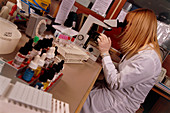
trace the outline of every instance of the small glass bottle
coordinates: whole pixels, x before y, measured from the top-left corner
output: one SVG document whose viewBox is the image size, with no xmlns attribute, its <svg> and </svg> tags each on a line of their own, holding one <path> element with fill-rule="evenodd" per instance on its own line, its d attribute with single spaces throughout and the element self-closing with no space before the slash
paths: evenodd
<svg viewBox="0 0 170 113">
<path fill-rule="evenodd" d="M 55 73 L 55 69 L 53 67 L 49 69 L 48 72 L 48 79 L 51 80 L 54 78 Z"/>
<path fill-rule="evenodd" d="M 59 65 L 55 64 L 54 63 L 53 68 L 55 68 L 55 74 L 52 80 L 53 83 L 57 78 L 58 78 L 61 73 L 61 72 L 63 69 L 64 60 L 62 60 L 62 61 L 57 64 Z"/>
<path fill-rule="evenodd" d="M 43 82 L 42 84 L 44 85 L 43 90 L 47 90 L 46 89 L 49 85 L 50 84 L 50 80 L 48 79 L 47 78 L 47 82 Z"/>
<path fill-rule="evenodd" d="M 44 87 L 44 90 L 50 85 L 52 80 L 54 77 L 55 73 L 55 69 L 53 68 L 49 68 L 47 71 L 48 76 L 47 77 L 47 82 L 43 83 Z"/>
<path fill-rule="evenodd" d="M 25 47 L 21 47 L 19 51 L 16 55 L 12 63 L 13 66 L 18 68 L 19 67 L 20 67 L 26 57 L 26 55 L 27 55 L 29 51 L 28 48 Z"/>
<path fill-rule="evenodd" d="M 36 70 L 35 69 L 34 77 L 37 77 L 40 73 L 44 65 L 45 61 L 44 61 L 46 57 L 46 53 L 43 53 L 43 54 L 38 61 L 38 66 Z"/>
<path fill-rule="evenodd" d="M 44 67 L 47 68 L 53 63 L 55 54 L 54 51 L 55 53 L 55 47 L 51 47 L 47 52 L 47 55 L 45 61 Z"/>
<path fill-rule="evenodd" d="M 41 83 L 39 82 L 37 82 L 34 87 L 40 89 L 43 87 L 45 86 Z"/>
<path fill-rule="evenodd" d="M 62 60 L 62 61 L 58 63 L 58 64 L 60 71 L 63 70 L 64 60 Z"/>
<path fill-rule="evenodd" d="M 44 69 L 44 72 L 40 75 L 39 79 L 39 83 L 43 85 L 43 87 L 41 87 L 43 91 L 44 87 L 44 83 L 46 83 L 48 78 L 48 71 Z"/>
<path fill-rule="evenodd" d="M 52 80 L 53 83 L 57 78 L 58 78 L 60 70 L 59 66 L 56 64 L 55 65 L 54 63 L 53 68 L 55 68 L 55 74 Z"/>
<path fill-rule="evenodd" d="M 32 77 L 33 77 L 34 73 L 38 66 L 37 61 L 38 63 L 38 59 L 41 57 L 38 55 L 33 59 L 35 60 L 31 61 L 28 67 L 24 73 L 23 77 L 22 75 L 23 80 L 27 81 L 27 82 L 31 81 Z"/>
<path fill-rule="evenodd" d="M 47 82 L 48 76 L 47 69 L 45 69 L 42 71 L 44 72 L 40 74 L 39 81 L 42 82 Z"/>
<path fill-rule="evenodd" d="M 33 45 L 33 39 L 30 39 L 25 45 L 28 49 L 28 55 L 27 53 L 25 60 L 24 58 L 23 64 L 28 65 L 29 64 L 28 59 L 29 61 L 30 50 L 31 52 L 33 48 L 32 43 Z"/>
<path fill-rule="evenodd" d="M 31 51 L 29 56 L 29 60 L 32 60 L 35 56 L 40 54 L 41 47 L 40 44 L 36 44 L 38 45 L 35 45 L 32 51 Z"/>
</svg>

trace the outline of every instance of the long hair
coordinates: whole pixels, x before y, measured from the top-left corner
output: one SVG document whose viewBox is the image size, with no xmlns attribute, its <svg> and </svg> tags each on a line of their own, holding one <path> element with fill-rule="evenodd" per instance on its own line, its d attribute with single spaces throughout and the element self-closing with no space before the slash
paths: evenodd
<svg viewBox="0 0 170 113">
<path fill-rule="evenodd" d="M 155 15 L 153 11 L 148 9 L 141 8 L 130 12 L 126 15 L 125 19 L 127 23 L 126 28 L 125 26 L 123 33 L 122 31 L 121 37 L 122 37 L 120 42 L 121 52 L 124 54 L 128 53 L 127 54 L 126 58 L 128 59 L 139 52 L 139 51 L 143 50 L 146 45 L 152 44 L 153 46 L 152 48 L 155 50 L 158 55 L 161 61 L 161 58 L 160 51 L 157 39 L 157 20 Z"/>
</svg>

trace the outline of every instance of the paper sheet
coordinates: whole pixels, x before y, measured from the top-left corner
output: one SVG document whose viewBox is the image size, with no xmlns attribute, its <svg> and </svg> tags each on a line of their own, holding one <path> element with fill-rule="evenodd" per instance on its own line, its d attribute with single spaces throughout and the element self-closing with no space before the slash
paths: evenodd
<svg viewBox="0 0 170 113">
<path fill-rule="evenodd" d="M 90 2 L 90 0 L 77 0 L 75 1 L 82 5 L 86 7 L 88 7 L 88 6 Z"/>
<path fill-rule="evenodd" d="M 93 5 L 91 10 L 92 10 L 101 15 L 104 16 L 106 15 L 106 12 L 112 2 L 112 0 L 96 0 L 94 4 L 95 5 Z"/>
<path fill-rule="evenodd" d="M 66 20 L 68 15 L 71 10 L 71 9 L 73 6 L 75 2 L 75 0 L 62 0 L 59 10 L 56 16 L 55 23 L 64 24 L 65 20 Z"/>
<path fill-rule="evenodd" d="M 69 35 L 69 36 L 73 36 L 78 35 L 78 32 L 74 30 L 63 25 L 53 25 L 52 27 L 61 32 Z"/>
</svg>

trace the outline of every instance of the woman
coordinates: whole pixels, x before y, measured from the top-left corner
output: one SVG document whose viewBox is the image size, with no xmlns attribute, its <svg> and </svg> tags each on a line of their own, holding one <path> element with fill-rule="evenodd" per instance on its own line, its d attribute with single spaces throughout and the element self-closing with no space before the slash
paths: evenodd
<svg viewBox="0 0 170 113">
<path fill-rule="evenodd" d="M 139 108 L 141 103 L 143 103 L 145 98 L 151 89 L 154 85 L 157 78 L 161 71 L 161 59 L 158 42 L 157 41 L 157 20 L 155 15 L 153 11 L 146 9 L 141 8 L 130 12 L 127 14 L 125 19 L 127 23 L 126 27 L 125 27 L 123 33 L 122 31 L 121 38 L 122 38 L 120 43 L 121 49 L 122 54 L 124 55 L 121 60 L 118 66 L 118 69 L 116 69 L 113 63 L 109 54 L 109 50 L 111 46 L 111 40 L 105 34 L 101 34 L 98 39 L 99 49 L 101 53 L 102 59 L 102 63 L 105 79 L 107 84 L 101 87 L 95 87 L 90 93 L 80 113 L 132 113 L 136 112 Z"/>
</svg>

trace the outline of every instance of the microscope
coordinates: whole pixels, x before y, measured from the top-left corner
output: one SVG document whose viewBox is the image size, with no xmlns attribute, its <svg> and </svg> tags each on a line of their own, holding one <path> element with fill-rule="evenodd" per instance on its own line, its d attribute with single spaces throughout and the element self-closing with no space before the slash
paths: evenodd
<svg viewBox="0 0 170 113">
<path fill-rule="evenodd" d="M 81 47 L 86 48 L 86 46 L 89 40 L 89 38 L 92 38 L 90 37 L 92 36 L 89 36 L 89 32 L 94 24 L 99 26 L 103 27 L 103 31 L 100 33 L 104 33 L 106 31 L 111 31 L 112 29 L 112 27 L 125 27 L 127 23 L 126 21 L 124 22 L 119 22 L 119 20 L 115 19 L 108 19 L 104 20 L 104 22 L 101 21 L 91 15 L 89 15 L 85 22 L 80 30 L 78 35 L 77 35 L 75 43 Z M 90 35 L 92 34 L 93 35 L 98 33 L 94 32 L 92 33 L 90 33 Z M 100 34 L 99 32 L 98 35 Z M 95 39 L 96 41 L 96 38 Z"/>
<path fill-rule="evenodd" d="M 104 33 L 106 31 L 111 31 L 112 29 L 112 27 L 124 27 L 126 26 L 126 22 L 122 23 L 118 21 L 120 20 L 115 19 L 109 20 L 104 20 L 104 22 L 101 21 L 91 15 L 90 14 L 80 30 L 78 35 L 77 36 L 75 42 L 75 44 L 85 49 L 89 52 L 89 55 L 92 60 L 96 61 L 98 57 L 100 54 L 100 53 L 97 46 L 98 45 L 97 43 L 97 39 L 100 34 L 99 32 L 93 31 L 92 31 L 89 36 L 89 32 L 93 25 L 95 24 L 99 26 L 103 27 L 103 31 L 100 33 Z M 93 44 L 91 44 L 88 42 L 92 39 Z"/>
<path fill-rule="evenodd" d="M 93 24 L 96 24 L 105 28 L 108 28 L 109 30 L 110 27 L 101 21 L 91 15 L 89 15 L 82 27 L 79 32 L 79 33 L 76 38 L 75 43 L 77 45 L 81 47 L 82 47 L 86 46 L 84 45 L 88 43 L 86 42 L 89 41 L 89 37 L 88 33 L 91 28 Z"/>
</svg>

